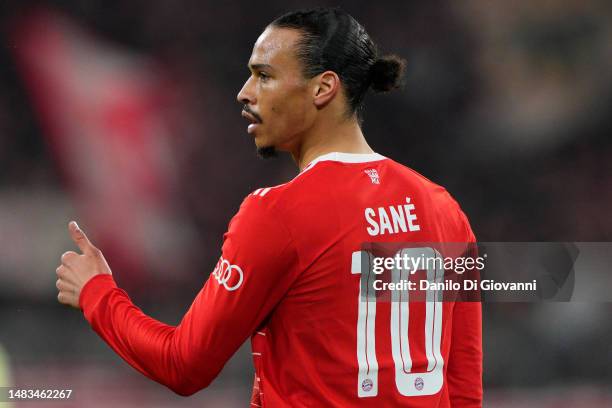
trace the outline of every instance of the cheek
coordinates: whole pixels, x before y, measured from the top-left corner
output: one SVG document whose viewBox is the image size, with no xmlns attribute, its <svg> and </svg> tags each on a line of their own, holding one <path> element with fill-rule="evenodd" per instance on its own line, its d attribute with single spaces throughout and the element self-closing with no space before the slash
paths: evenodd
<svg viewBox="0 0 612 408">
<path fill-rule="evenodd" d="M 308 106 L 303 96 L 301 95 L 295 95 L 292 97 L 286 98 L 271 107 L 272 114 L 278 121 L 279 129 L 286 133 L 291 134 L 298 133 L 308 126 Z"/>
</svg>

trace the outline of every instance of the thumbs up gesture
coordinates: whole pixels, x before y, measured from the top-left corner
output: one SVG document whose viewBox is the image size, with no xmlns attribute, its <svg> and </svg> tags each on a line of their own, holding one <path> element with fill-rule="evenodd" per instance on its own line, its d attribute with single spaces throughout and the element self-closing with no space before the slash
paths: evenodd
<svg viewBox="0 0 612 408">
<path fill-rule="evenodd" d="M 57 277 L 56 286 L 59 292 L 57 297 L 59 302 L 73 307 L 78 309 L 81 290 L 90 279 L 99 274 L 112 274 L 110 269 L 101 251 L 92 244 L 84 233 L 79 227 L 76 222 L 72 221 L 67 225 L 72 239 L 79 248 L 82 254 L 71 251 L 65 252 L 61 257 L 61 264 L 56 270 Z"/>
</svg>

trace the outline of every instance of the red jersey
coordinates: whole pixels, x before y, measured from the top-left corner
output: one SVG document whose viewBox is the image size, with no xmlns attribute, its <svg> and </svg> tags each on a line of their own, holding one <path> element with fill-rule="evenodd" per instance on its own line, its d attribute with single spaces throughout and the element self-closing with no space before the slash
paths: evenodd
<svg viewBox="0 0 612 408">
<path fill-rule="evenodd" d="M 81 291 L 80 304 L 93 329 L 128 363 L 145 375 L 184 396 L 206 387 L 245 340 L 251 336 L 255 375 L 251 406 L 273 407 L 370 406 L 447 407 L 481 407 L 482 389 L 481 303 L 427 302 L 404 304 L 406 321 L 400 322 L 392 302 L 374 302 L 360 296 L 360 268 L 354 262 L 363 242 L 472 242 L 476 241 L 464 213 L 445 190 L 408 168 L 378 154 L 329 153 L 314 160 L 294 180 L 280 186 L 258 189 L 247 196 L 229 225 L 217 265 L 178 326 L 165 325 L 143 314 L 114 282 L 110 275 L 99 275 L 90 280 Z"/>
</svg>

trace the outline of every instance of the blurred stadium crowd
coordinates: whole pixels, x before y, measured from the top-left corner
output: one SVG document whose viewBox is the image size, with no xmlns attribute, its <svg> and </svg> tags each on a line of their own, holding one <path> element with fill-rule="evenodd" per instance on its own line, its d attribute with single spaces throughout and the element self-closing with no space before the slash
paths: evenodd
<svg viewBox="0 0 612 408">
<path fill-rule="evenodd" d="M 6 350 L 14 384 L 71 384 L 93 406 L 103 398 L 116 398 L 116 404 L 147 400 L 152 405 L 245 405 L 252 369 L 248 353 L 243 350 L 213 387 L 186 402 L 131 372 L 94 335 L 76 312 L 67 311 L 55 302 L 54 272 L 60 253 L 72 248 L 65 227 L 74 217 L 104 252 L 118 281 L 147 313 L 176 325 L 219 257 L 223 232 L 245 195 L 257 188 L 287 182 L 297 171 L 288 156 L 265 162 L 257 159 L 235 96 L 249 74 L 246 66 L 254 41 L 267 23 L 284 11 L 315 5 L 307 1 L 223 2 L 141 0 L 96 2 L 91 0 L 29 1 L 5 0 L 0 5 L 0 343 Z M 364 133 L 376 151 L 409 166 L 447 188 L 464 208 L 479 241 L 612 241 L 612 3 L 594 0 L 518 1 L 488 0 L 405 2 L 361 0 L 341 3 L 320 2 L 316 5 L 342 5 L 364 25 L 384 53 L 398 53 L 409 62 L 403 91 L 366 98 Z M 610 304 L 484 304 L 485 397 L 490 406 L 601 406 L 612 402 L 609 386 L 612 380 Z M 100 383 L 116 391 L 107 397 Z"/>
</svg>

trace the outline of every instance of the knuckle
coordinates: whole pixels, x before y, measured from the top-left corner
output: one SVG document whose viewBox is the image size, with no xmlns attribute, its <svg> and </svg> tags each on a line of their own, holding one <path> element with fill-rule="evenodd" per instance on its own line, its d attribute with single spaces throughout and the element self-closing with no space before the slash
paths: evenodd
<svg viewBox="0 0 612 408">
<path fill-rule="evenodd" d="M 57 280 L 56 281 L 56 287 L 59 291 L 60 290 L 61 282 L 61 280 L 59 279 Z"/>
<path fill-rule="evenodd" d="M 71 251 L 66 251 L 68 252 L 64 252 L 61 256 L 61 259 L 62 263 L 65 263 L 69 261 L 72 256 L 73 252 Z"/>
</svg>

